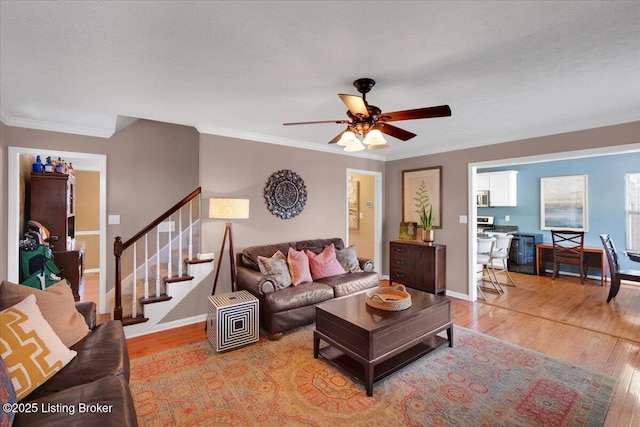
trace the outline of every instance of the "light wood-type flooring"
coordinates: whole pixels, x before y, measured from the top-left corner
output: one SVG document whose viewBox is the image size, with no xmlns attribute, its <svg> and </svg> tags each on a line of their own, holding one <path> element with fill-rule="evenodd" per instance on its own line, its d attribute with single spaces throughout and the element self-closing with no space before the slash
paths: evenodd
<svg viewBox="0 0 640 427">
<path fill-rule="evenodd" d="M 627 427 L 640 425 L 640 286 L 623 285 L 618 295 L 610 304 L 606 304 L 609 284 L 601 287 L 599 281 L 591 280 L 581 286 L 578 278 L 562 277 L 552 281 L 549 276 L 542 277 L 513 273 L 517 288 L 503 286 L 505 294 L 497 295 L 486 292 L 487 301 L 469 302 L 452 297 L 452 313 L 454 324 L 484 333 L 492 336 L 617 378 L 618 385 L 605 422 L 606 426 Z M 203 322 L 174 330 L 161 332 L 128 340 L 129 353 L 132 359 L 207 339 Z M 85 299 L 97 301 L 97 276 L 90 274 L 85 283 Z"/>
</svg>

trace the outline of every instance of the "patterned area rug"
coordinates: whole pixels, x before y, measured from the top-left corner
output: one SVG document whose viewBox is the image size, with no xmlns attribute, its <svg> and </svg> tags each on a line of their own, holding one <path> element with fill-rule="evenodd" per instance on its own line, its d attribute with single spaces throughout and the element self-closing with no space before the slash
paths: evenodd
<svg viewBox="0 0 640 427">
<path fill-rule="evenodd" d="M 140 426 L 199 426 L 203 425 L 230 426 L 422 426 L 602 426 L 614 392 L 615 379 L 460 327 L 455 327 L 453 348 L 441 347 L 374 385 L 373 396 L 367 397 L 363 386 L 338 370 L 321 358 L 313 359 L 313 325 L 285 335 L 280 341 L 272 342 L 262 337 L 258 343 L 221 354 L 215 353 L 208 341 L 133 360 L 131 364 L 131 386 Z"/>
</svg>

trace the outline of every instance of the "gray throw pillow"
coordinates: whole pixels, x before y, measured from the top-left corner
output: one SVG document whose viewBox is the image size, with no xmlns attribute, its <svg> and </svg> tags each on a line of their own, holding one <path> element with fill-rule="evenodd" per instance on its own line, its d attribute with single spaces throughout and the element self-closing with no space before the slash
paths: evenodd
<svg viewBox="0 0 640 427">
<path fill-rule="evenodd" d="M 264 274 L 269 275 L 275 283 L 277 290 L 286 288 L 292 285 L 291 276 L 288 268 L 286 256 L 280 251 L 278 251 L 270 258 L 258 256 L 258 265 L 261 273 Z"/>
<path fill-rule="evenodd" d="M 355 246 L 352 245 L 348 247 L 341 250 L 336 250 L 336 257 L 339 262 L 344 269 L 348 272 L 360 272 L 364 271 L 360 268 L 360 264 L 357 257 Z"/>
</svg>

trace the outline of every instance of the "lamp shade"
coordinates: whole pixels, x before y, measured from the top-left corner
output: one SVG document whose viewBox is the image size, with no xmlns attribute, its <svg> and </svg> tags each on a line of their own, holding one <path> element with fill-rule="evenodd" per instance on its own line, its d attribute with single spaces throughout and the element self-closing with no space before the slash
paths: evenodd
<svg viewBox="0 0 640 427">
<path fill-rule="evenodd" d="M 357 144 L 359 141 L 353 132 L 349 131 L 345 131 L 337 143 L 337 145 L 345 147 L 346 146 L 353 144 Z"/>
<path fill-rule="evenodd" d="M 378 145 L 383 145 L 387 144 L 387 141 L 385 140 L 381 131 L 377 129 L 373 129 L 368 132 L 363 142 L 371 146 Z"/>
<path fill-rule="evenodd" d="M 344 151 L 349 152 L 354 152 L 361 151 L 365 149 L 365 146 L 359 141 L 361 140 L 356 139 L 356 142 L 348 145 L 344 147 Z"/>
<path fill-rule="evenodd" d="M 209 218 L 218 219 L 245 219 L 249 218 L 250 199 L 212 198 L 209 201 Z"/>
</svg>

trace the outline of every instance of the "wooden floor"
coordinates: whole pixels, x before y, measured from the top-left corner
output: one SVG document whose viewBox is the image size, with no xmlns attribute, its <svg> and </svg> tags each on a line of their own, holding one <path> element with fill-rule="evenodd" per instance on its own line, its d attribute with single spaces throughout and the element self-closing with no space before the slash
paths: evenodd
<svg viewBox="0 0 640 427">
<path fill-rule="evenodd" d="M 452 313 L 454 324 L 470 329 L 604 373 L 618 379 L 618 385 L 606 421 L 605 426 L 627 427 L 640 425 L 640 288 L 623 285 L 619 294 L 610 305 L 606 304 L 608 285 L 602 288 L 597 280 L 581 286 L 578 279 L 571 278 L 552 281 L 548 278 L 514 274 L 518 288 L 504 287 L 505 295 L 486 294 L 488 302 L 469 302 L 452 297 Z M 207 340 L 203 322 L 172 330 L 134 338 L 128 340 L 129 355 L 132 359 L 177 347 Z M 89 298 L 92 292 L 85 288 L 85 297 Z"/>
</svg>

